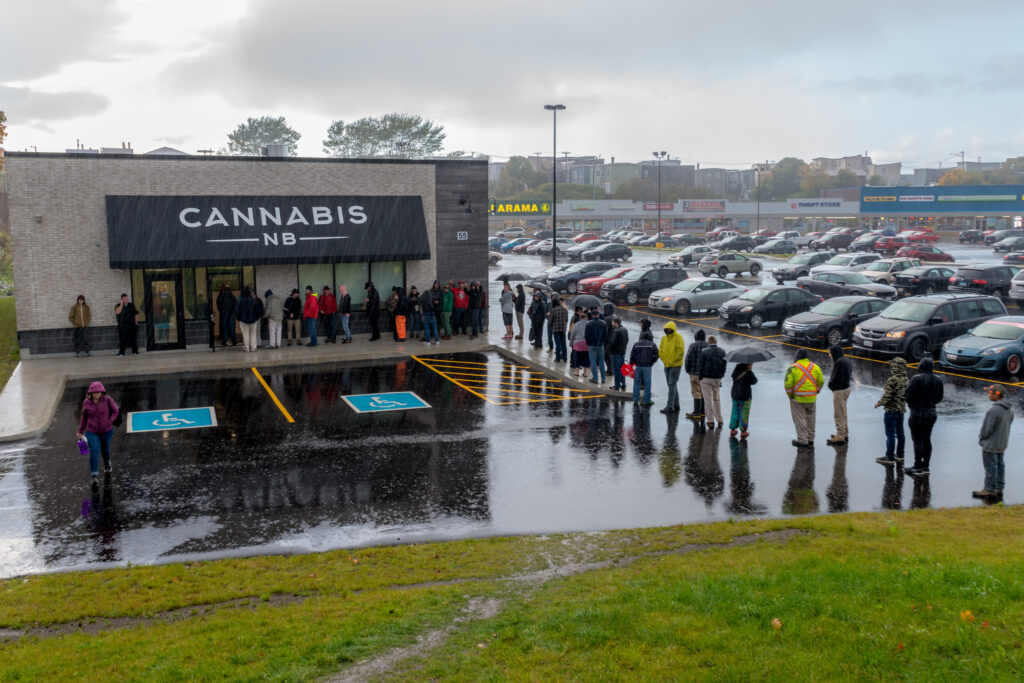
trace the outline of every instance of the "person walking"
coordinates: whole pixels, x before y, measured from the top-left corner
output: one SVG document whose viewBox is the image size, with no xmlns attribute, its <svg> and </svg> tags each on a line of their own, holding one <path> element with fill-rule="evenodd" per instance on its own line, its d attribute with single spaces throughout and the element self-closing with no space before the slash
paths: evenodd
<svg viewBox="0 0 1024 683">
<path fill-rule="evenodd" d="M 421 296 L 416 286 L 411 286 L 407 298 L 407 321 L 408 323 L 406 332 L 407 338 L 411 341 L 415 339 L 417 335 L 422 332 L 422 314 L 420 302 Z"/>
<path fill-rule="evenodd" d="M 698 329 L 694 336 L 694 341 L 687 351 L 684 362 L 684 370 L 688 375 L 693 403 L 693 412 L 685 414 L 685 418 L 701 421 L 705 418 L 705 412 L 699 374 L 700 353 L 708 346 L 705 340 L 705 333 L 703 329 Z"/>
<path fill-rule="evenodd" d="M 259 332 L 259 322 L 263 315 L 263 307 L 261 302 L 255 297 L 251 287 L 246 286 L 243 290 L 239 300 L 236 313 L 242 333 L 243 351 L 248 352 L 256 352 L 256 345 Z"/>
<path fill-rule="evenodd" d="M 914 452 L 914 462 L 913 467 L 905 469 L 905 473 L 911 476 L 927 476 L 930 472 L 930 462 L 932 450 L 931 433 L 937 418 L 936 405 L 942 401 L 944 396 L 944 384 L 934 373 L 934 361 L 930 358 L 925 358 L 919 364 L 918 371 L 909 383 L 906 392 L 906 400 L 909 411 L 908 423 Z"/>
<path fill-rule="evenodd" d="M 326 330 L 326 336 L 325 343 L 336 343 L 336 339 L 337 315 L 338 307 L 336 298 L 332 292 L 330 287 L 325 285 L 319 300 L 320 312 L 323 318 Z"/>
<path fill-rule="evenodd" d="M 626 382 L 622 370 L 625 360 L 625 356 L 628 349 L 628 332 L 622 325 L 621 319 L 614 315 L 611 319 L 611 331 L 606 348 L 610 356 L 614 381 L 613 389 L 626 391 Z M 556 335 L 556 346 L 558 341 Z"/>
<path fill-rule="evenodd" d="M 317 296 L 312 287 L 307 284 L 305 301 L 303 309 L 303 317 L 309 339 L 308 347 L 313 347 L 318 346 L 318 341 L 316 325 L 319 314 L 319 305 Z"/>
<path fill-rule="evenodd" d="M 379 294 L 372 281 L 367 281 L 364 286 L 367 295 L 364 301 L 364 307 L 367 312 L 367 316 L 371 329 L 371 336 L 369 341 L 375 341 L 380 339 L 379 321 L 380 307 L 380 299 Z"/>
<path fill-rule="evenodd" d="M 753 371 L 753 363 L 737 364 L 731 376 L 732 380 L 731 390 L 732 408 L 730 420 L 730 436 L 734 436 L 739 432 L 741 439 L 746 439 L 749 435 L 749 415 L 752 398 L 752 386 L 758 382 L 757 378 Z"/>
<path fill-rule="evenodd" d="M 233 293 L 227 284 L 222 284 L 216 302 L 221 331 L 221 346 L 229 345 L 234 346 L 236 343 L 235 322 L 236 316 L 237 300 Z"/>
<path fill-rule="evenodd" d="M 287 327 L 285 333 L 287 340 L 287 345 L 291 346 L 294 340 L 298 345 L 302 345 L 302 336 L 301 325 L 303 308 L 299 290 L 297 288 L 293 288 L 290 295 L 284 302 L 284 314 Z"/>
<path fill-rule="evenodd" d="M 576 311 L 568 331 L 568 342 L 572 352 L 572 362 L 573 376 L 580 376 L 582 381 L 586 379 L 589 362 L 589 357 L 586 339 L 586 328 L 589 323 L 588 319 L 583 315 L 581 307 L 575 307 Z"/>
<path fill-rule="evenodd" d="M 268 348 L 277 349 L 281 348 L 281 333 L 284 314 L 283 308 L 284 304 L 280 297 L 276 296 L 271 289 L 265 291 L 264 300 L 264 315 L 268 322 Z"/>
<path fill-rule="evenodd" d="M 1005 474 L 1004 453 L 1008 445 L 1011 425 L 1014 418 L 1012 407 L 1005 399 L 1003 386 L 990 385 L 987 389 L 989 399 L 992 404 L 986 414 L 979 432 L 979 443 L 981 447 L 985 476 L 983 488 L 972 493 L 973 497 L 997 501 L 1002 499 L 1005 482 Z"/>
<path fill-rule="evenodd" d="M 652 369 L 659 356 L 659 350 L 653 340 L 653 336 L 649 329 L 641 332 L 639 340 L 633 345 L 630 354 L 630 364 L 634 370 L 633 393 L 633 405 L 649 406 L 653 404 L 651 393 Z M 643 401 L 640 400 L 640 393 L 643 388 Z"/>
<path fill-rule="evenodd" d="M 535 291 L 533 295 L 533 300 L 528 310 L 531 323 L 530 337 L 534 347 L 539 348 L 543 348 L 543 333 L 546 310 L 539 291 Z"/>
<path fill-rule="evenodd" d="M 564 362 L 568 359 L 566 341 L 566 333 L 569 319 L 567 307 L 565 301 L 554 295 L 552 299 L 554 305 L 549 320 L 553 335 L 555 346 L 555 362 Z M 508 329 L 511 331 L 511 324 Z"/>
<path fill-rule="evenodd" d="M 443 332 L 441 340 L 450 340 L 452 336 L 452 321 L 454 301 L 454 294 L 449 284 L 443 287 L 441 298 L 441 324 Z"/>
<path fill-rule="evenodd" d="M 102 455 L 105 472 L 111 472 L 111 461 L 110 446 L 114 429 L 114 422 L 121 411 L 115 402 L 108 394 L 102 382 L 94 381 L 89 386 L 82 406 L 77 435 L 77 441 L 87 441 L 90 459 L 90 468 L 93 489 L 98 488 L 99 461 Z"/>
<path fill-rule="evenodd" d="M 119 342 L 119 350 L 116 357 L 123 357 L 129 345 L 134 355 L 138 355 L 137 336 L 138 312 L 126 293 L 122 293 L 120 302 L 115 307 L 115 313 Z"/>
<path fill-rule="evenodd" d="M 882 407 L 884 411 L 884 425 L 886 441 L 886 452 L 884 457 L 876 458 L 876 462 L 888 466 L 904 462 L 905 436 L 903 425 L 903 419 L 906 408 L 906 395 L 908 384 L 905 359 L 898 357 L 890 361 L 890 376 L 885 385 L 882 396 L 874 407 Z"/>
<path fill-rule="evenodd" d="M 796 430 L 797 438 L 792 441 L 793 445 L 799 447 L 814 447 L 815 427 L 816 399 L 824 385 L 824 376 L 819 366 L 809 360 L 807 351 L 801 348 L 796 352 L 793 363 L 787 370 L 784 381 L 784 388 L 789 401 L 792 419 Z"/>
<path fill-rule="evenodd" d="M 829 352 L 834 364 L 828 382 L 828 387 L 833 396 L 834 419 L 836 432 L 827 439 L 826 444 L 831 445 L 843 445 L 848 443 L 849 437 L 847 410 L 847 403 L 851 391 L 852 375 L 852 363 L 844 354 L 841 345 L 835 344 L 830 347 Z"/>
<path fill-rule="evenodd" d="M 73 327 L 73 337 L 72 341 L 76 360 L 83 352 L 88 358 L 91 348 L 88 328 L 91 322 L 91 312 L 89 307 L 86 302 L 84 295 L 78 295 L 76 302 L 70 309 L 68 318 Z"/>
<path fill-rule="evenodd" d="M 605 321 L 601 318 L 596 310 L 591 310 L 589 314 L 589 321 L 586 326 L 585 335 L 588 351 L 591 373 L 590 383 L 597 384 L 606 382 L 606 374 L 604 360 L 604 348 L 606 339 L 608 335 L 608 329 Z M 601 378 L 599 383 L 597 378 L 599 373 Z"/>
<path fill-rule="evenodd" d="M 344 338 L 342 343 L 346 344 L 352 342 L 350 321 L 352 310 L 351 296 L 348 292 L 346 284 L 339 285 L 338 312 Z"/>
<path fill-rule="evenodd" d="M 422 316 L 423 330 L 423 344 L 439 344 L 439 336 L 436 316 L 435 311 L 435 300 L 429 291 L 423 293 L 419 298 L 420 314 Z"/>
<path fill-rule="evenodd" d="M 513 329 L 512 324 L 515 307 L 515 296 L 509 283 L 506 280 L 503 285 L 502 292 L 499 298 L 499 304 L 505 328 L 505 334 L 501 339 L 508 340 L 513 339 Z"/>
<path fill-rule="evenodd" d="M 521 341 L 525 332 L 524 319 L 524 315 L 526 308 L 526 295 L 522 284 L 516 284 L 515 309 L 515 313 L 519 334 L 514 338 Z"/>
<path fill-rule="evenodd" d="M 685 356 L 685 345 L 681 334 L 677 332 L 675 322 L 669 321 L 663 328 L 664 334 L 659 345 L 659 357 L 664 366 L 665 377 L 668 387 L 668 397 L 666 406 L 660 411 L 666 414 L 680 411 L 678 395 L 678 382 Z"/>
<path fill-rule="evenodd" d="M 724 424 L 724 419 L 721 407 L 720 398 L 721 383 L 727 369 L 724 350 L 718 347 L 715 335 L 710 335 L 707 340 L 707 347 L 701 351 L 698 366 L 698 377 L 700 381 L 703 408 L 707 418 L 707 428 L 722 428 Z"/>
</svg>

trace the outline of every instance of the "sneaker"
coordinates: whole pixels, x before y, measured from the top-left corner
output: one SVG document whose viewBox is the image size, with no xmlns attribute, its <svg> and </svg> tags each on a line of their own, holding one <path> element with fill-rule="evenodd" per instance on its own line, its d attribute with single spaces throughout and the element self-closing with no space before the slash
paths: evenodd
<svg viewBox="0 0 1024 683">
<path fill-rule="evenodd" d="M 837 436 L 832 434 L 826 441 L 826 445 L 843 445 L 847 444 L 848 440 Z"/>
<path fill-rule="evenodd" d="M 895 458 L 896 462 L 897 462 L 902 464 L 904 461 L 905 460 L 903 456 L 898 456 Z"/>
<path fill-rule="evenodd" d="M 133 351 L 133 355 L 140 355 L 140 352 L 136 351 Z"/>
<path fill-rule="evenodd" d="M 980 490 L 972 491 L 972 497 L 977 498 L 993 498 L 997 496 L 997 494 L 993 492 L 990 492 L 984 489 Z"/>
<path fill-rule="evenodd" d="M 738 432 L 736 429 L 730 429 L 730 437 L 734 437 Z"/>
<path fill-rule="evenodd" d="M 654 405 L 654 401 L 645 401 L 641 403 L 643 404 L 641 405 L 648 406 Z"/>
<path fill-rule="evenodd" d="M 741 439 L 745 439 L 748 438 L 749 434 L 749 432 L 745 431 L 741 431 L 740 434 Z"/>
<path fill-rule="evenodd" d="M 114 357 L 123 357 L 124 355 L 123 353 L 119 353 Z"/>
<path fill-rule="evenodd" d="M 595 380 L 589 380 L 589 383 L 595 384 L 599 384 L 599 382 Z M 661 411 L 664 412 L 666 411 Z"/>
<path fill-rule="evenodd" d="M 104 472 L 106 473 L 110 473 L 112 472 L 112 468 L 110 464 L 111 463 L 105 463 L 104 466 Z"/>
<path fill-rule="evenodd" d="M 78 359 L 80 354 L 77 351 L 74 356 L 74 359 Z"/>
<path fill-rule="evenodd" d="M 660 412 L 664 414 L 671 414 L 673 411 L 674 413 L 673 409 L 667 407 L 660 410 Z"/>
<path fill-rule="evenodd" d="M 85 354 L 86 357 L 91 357 L 91 353 L 88 351 L 86 351 Z"/>
<path fill-rule="evenodd" d="M 892 458 L 886 457 L 880 457 L 876 459 L 876 463 L 886 465 L 886 466 L 895 465 L 896 461 Z"/>
<path fill-rule="evenodd" d="M 794 439 L 791 442 L 792 445 L 798 447 L 805 447 L 809 445 L 809 444 Z"/>
</svg>

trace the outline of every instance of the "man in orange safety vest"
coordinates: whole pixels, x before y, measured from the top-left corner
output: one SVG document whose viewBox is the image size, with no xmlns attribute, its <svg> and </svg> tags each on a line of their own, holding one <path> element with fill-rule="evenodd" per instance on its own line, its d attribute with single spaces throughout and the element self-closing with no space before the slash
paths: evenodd
<svg viewBox="0 0 1024 683">
<path fill-rule="evenodd" d="M 810 361 L 806 350 L 800 349 L 796 354 L 794 362 L 787 371 L 785 377 L 785 391 L 790 400 L 791 415 L 796 429 L 797 437 L 792 443 L 796 447 L 813 446 L 815 431 L 815 413 L 816 399 L 824 384 L 824 376 L 819 366 Z"/>
</svg>

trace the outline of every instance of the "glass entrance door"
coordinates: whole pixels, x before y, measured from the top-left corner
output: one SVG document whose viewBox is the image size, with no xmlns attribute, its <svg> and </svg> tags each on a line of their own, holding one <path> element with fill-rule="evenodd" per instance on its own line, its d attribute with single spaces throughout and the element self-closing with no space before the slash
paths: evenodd
<svg viewBox="0 0 1024 683">
<path fill-rule="evenodd" d="M 177 349 L 185 349 L 184 312 L 182 304 L 182 277 L 180 271 L 153 273 L 146 272 L 144 276 L 147 347 L 147 351 Z"/>
</svg>

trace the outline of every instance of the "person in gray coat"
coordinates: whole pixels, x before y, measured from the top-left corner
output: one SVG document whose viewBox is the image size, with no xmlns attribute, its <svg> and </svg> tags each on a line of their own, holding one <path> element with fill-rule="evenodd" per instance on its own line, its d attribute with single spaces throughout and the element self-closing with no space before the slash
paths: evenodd
<svg viewBox="0 0 1024 683">
<path fill-rule="evenodd" d="M 264 316 L 268 321 L 268 332 L 269 336 L 268 347 L 272 349 L 280 348 L 281 344 L 281 334 L 284 315 L 283 307 L 284 303 L 282 299 L 274 294 L 269 288 L 265 293 L 264 304 Z"/>
<path fill-rule="evenodd" d="M 997 385 L 987 387 L 989 399 L 992 404 L 985 416 L 979 435 L 979 443 L 982 449 L 983 464 L 985 471 L 984 489 L 972 492 L 974 497 L 983 499 L 1000 500 L 1003 494 L 1005 472 L 1004 463 L 1004 453 L 1008 445 L 1011 425 L 1014 417 L 1012 408 L 1004 397 L 1004 387 Z"/>
</svg>

